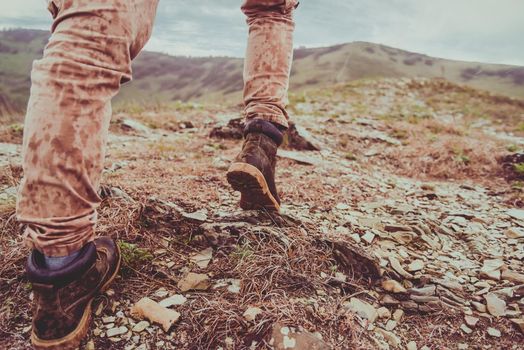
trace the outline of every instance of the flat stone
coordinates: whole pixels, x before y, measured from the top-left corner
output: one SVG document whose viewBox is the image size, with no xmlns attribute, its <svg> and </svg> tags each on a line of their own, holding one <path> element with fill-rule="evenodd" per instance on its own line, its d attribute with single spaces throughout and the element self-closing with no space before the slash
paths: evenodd
<svg viewBox="0 0 524 350">
<path fill-rule="evenodd" d="M 360 238 L 369 244 L 373 244 L 372 243 L 375 237 L 375 234 L 372 232 L 369 231 L 367 232 Z"/>
<path fill-rule="evenodd" d="M 149 134 L 150 132 L 152 130 L 143 124 L 135 120 L 126 118 L 121 121 L 121 125 L 124 127 L 143 134 Z"/>
<path fill-rule="evenodd" d="M 381 300 L 381 304 L 386 305 L 398 305 L 400 302 L 392 296 L 388 294 L 387 294 L 383 296 Z"/>
<path fill-rule="evenodd" d="M 490 314 L 496 317 L 504 316 L 506 313 L 506 302 L 498 297 L 496 294 L 492 293 L 488 293 L 485 297 L 487 304 L 487 309 Z"/>
<path fill-rule="evenodd" d="M 421 296 L 431 296 L 435 295 L 436 290 L 436 286 L 434 285 L 426 285 L 426 286 L 419 288 L 411 288 L 407 291 L 411 294 Z"/>
<path fill-rule="evenodd" d="M 484 260 L 483 265 L 480 271 L 480 277 L 497 281 L 500 280 L 501 274 L 500 270 L 504 265 L 504 264 L 503 260 L 499 259 L 488 259 Z"/>
<path fill-rule="evenodd" d="M 482 278 L 484 278 L 497 281 L 500 280 L 501 276 L 501 271 L 499 270 L 492 270 L 488 271 L 481 271 L 480 276 Z"/>
<path fill-rule="evenodd" d="M 139 333 L 143 331 L 148 327 L 150 326 L 150 323 L 147 321 L 141 321 L 139 322 L 133 326 L 132 331 L 136 333 Z"/>
<path fill-rule="evenodd" d="M 141 320 L 147 319 L 148 320 L 155 323 L 160 324 L 165 332 L 168 332 L 171 327 L 179 320 L 181 314 L 174 310 L 166 308 L 161 306 L 150 298 L 145 297 L 136 302 L 132 307 L 130 311 L 133 318 Z"/>
<path fill-rule="evenodd" d="M 399 348 L 401 344 L 401 340 L 398 336 L 391 332 L 378 327 L 376 327 L 374 331 L 375 331 L 375 333 L 379 334 L 386 340 L 388 344 L 395 348 Z"/>
<path fill-rule="evenodd" d="M 415 260 L 408 265 L 407 270 L 411 272 L 414 272 L 422 270 L 424 267 L 425 266 L 423 261 L 418 259 L 416 260 Z"/>
<path fill-rule="evenodd" d="M 414 301 L 418 303 L 438 303 L 440 300 L 440 298 L 436 296 L 415 295 L 414 295 L 411 295 L 410 298 Z"/>
<path fill-rule="evenodd" d="M 183 211 L 182 216 L 188 219 L 194 220 L 200 222 L 206 222 L 207 220 L 207 215 L 205 212 L 199 211 L 195 211 L 197 212 L 189 213 L 184 212 Z M 212 248 L 207 248 L 210 249 Z"/>
<path fill-rule="evenodd" d="M 184 292 L 191 290 L 205 290 L 209 288 L 209 278 L 207 274 L 189 273 L 183 278 L 179 281 L 177 285 L 180 290 Z"/>
<path fill-rule="evenodd" d="M 524 238 L 524 229 L 516 228 L 510 228 L 505 231 L 505 233 L 506 237 L 512 239 L 517 239 Z"/>
<path fill-rule="evenodd" d="M 463 332 L 467 334 L 471 334 L 473 331 L 473 330 L 469 328 L 469 327 L 464 324 L 461 324 L 460 328 Z"/>
<path fill-rule="evenodd" d="M 350 236 L 356 243 L 360 243 L 361 242 L 361 238 L 360 235 L 355 233 L 356 234 L 351 234 Z"/>
<path fill-rule="evenodd" d="M 405 301 L 403 301 L 400 303 L 401 305 L 404 309 L 413 311 L 415 310 L 419 310 L 419 303 L 418 305 L 415 301 L 409 300 Z"/>
<path fill-rule="evenodd" d="M 183 305 L 187 300 L 187 298 L 182 295 L 178 294 L 175 294 L 159 302 L 158 304 L 163 307 L 170 307 L 176 305 Z"/>
<path fill-rule="evenodd" d="M 387 319 L 391 317 L 391 312 L 385 307 L 381 307 L 377 309 L 378 317 L 381 318 Z"/>
<path fill-rule="evenodd" d="M 349 303 L 346 302 L 344 305 L 352 312 L 367 320 L 370 323 L 374 323 L 378 316 L 377 310 L 371 304 L 354 297 L 350 299 Z"/>
<path fill-rule="evenodd" d="M 524 284 L 524 275 L 508 269 L 506 269 L 502 271 L 501 276 L 502 279 L 521 284 Z"/>
<path fill-rule="evenodd" d="M 467 316 L 466 314 L 465 319 L 465 321 L 468 326 L 471 327 L 475 327 L 479 320 L 480 319 L 472 316 Z"/>
<path fill-rule="evenodd" d="M 396 293 L 404 293 L 407 291 L 404 286 L 397 281 L 395 280 L 385 280 L 387 281 L 383 281 L 381 285 L 384 290 L 389 292 Z"/>
<path fill-rule="evenodd" d="M 416 239 L 416 234 L 410 231 L 397 231 L 395 232 L 390 233 L 390 234 L 393 239 L 399 243 L 403 245 L 407 245 L 411 242 L 412 242 L 415 237 Z"/>
<path fill-rule="evenodd" d="M 512 318 L 511 321 L 519 328 L 522 333 L 524 333 L 524 318 L 516 319 L 518 318 Z"/>
<path fill-rule="evenodd" d="M 263 312 L 262 309 L 261 309 L 257 307 L 250 307 L 243 313 L 243 317 L 248 321 L 250 321 L 250 322 L 255 320 L 257 316 Z"/>
<path fill-rule="evenodd" d="M 412 279 L 413 277 L 413 275 L 404 270 L 397 258 L 390 256 L 389 259 L 391 266 L 397 273 L 403 277 L 408 279 Z"/>
<path fill-rule="evenodd" d="M 227 288 L 228 291 L 232 293 L 236 294 L 240 293 L 241 285 L 241 281 L 238 279 L 231 279 L 229 284 Z"/>
<path fill-rule="evenodd" d="M 116 317 L 112 316 L 102 317 L 102 322 L 105 324 L 114 323 L 116 319 Z"/>
<path fill-rule="evenodd" d="M 159 298 L 163 298 L 167 296 L 169 293 L 165 288 L 161 288 L 157 290 L 154 294 L 155 296 Z"/>
<path fill-rule="evenodd" d="M 477 311 L 483 313 L 489 310 L 486 309 L 486 305 L 485 305 L 481 303 L 477 303 L 476 301 L 472 301 L 471 304 Z"/>
<path fill-rule="evenodd" d="M 388 320 L 386 324 L 385 328 L 387 331 L 391 331 L 397 326 L 397 322 L 394 320 Z"/>
<path fill-rule="evenodd" d="M 310 156 L 311 152 L 295 151 L 288 150 L 278 149 L 277 156 L 288 159 L 293 160 L 300 164 L 309 165 L 313 165 L 320 166 L 322 163 L 322 158 Z"/>
<path fill-rule="evenodd" d="M 398 309 L 396 310 L 395 310 L 392 317 L 393 317 L 393 319 L 399 323 L 404 315 L 404 311 L 402 309 Z"/>
<path fill-rule="evenodd" d="M 341 210 L 349 210 L 351 207 L 345 203 L 337 203 L 337 205 L 335 207 L 336 209 Z"/>
<path fill-rule="evenodd" d="M 401 231 L 408 232 L 412 231 L 411 227 L 403 225 L 389 224 L 388 224 L 384 226 L 384 230 L 388 232 L 396 232 Z"/>
<path fill-rule="evenodd" d="M 406 349 L 409 350 L 417 350 L 417 345 L 415 341 L 411 341 L 406 344 Z"/>
<path fill-rule="evenodd" d="M 524 220 L 524 210 L 520 209 L 511 209 L 507 211 L 506 214 L 515 219 L 520 220 Z"/>
<path fill-rule="evenodd" d="M 113 337 L 124 334 L 128 332 L 128 329 L 124 326 L 120 326 L 122 327 L 119 327 L 108 329 L 106 333 L 107 337 Z"/>
<path fill-rule="evenodd" d="M 277 323 L 273 326 L 272 333 L 273 348 L 276 350 L 287 350 L 291 349 L 296 350 L 329 350 L 332 348 L 316 334 L 305 331 L 299 331 L 290 327 L 283 326 L 279 323 Z"/>
<path fill-rule="evenodd" d="M 487 332 L 490 336 L 495 337 L 501 337 L 501 333 L 500 330 L 490 327 L 488 327 L 487 330 Z"/>
</svg>

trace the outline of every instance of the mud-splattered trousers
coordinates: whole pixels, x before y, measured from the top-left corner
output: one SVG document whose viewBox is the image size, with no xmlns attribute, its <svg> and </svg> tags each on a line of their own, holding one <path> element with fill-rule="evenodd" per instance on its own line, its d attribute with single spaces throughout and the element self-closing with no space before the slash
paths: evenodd
<svg viewBox="0 0 524 350">
<path fill-rule="evenodd" d="M 131 62 L 149 39 L 154 21 L 158 0 L 47 0 L 54 19 L 51 37 L 44 51 L 43 58 L 34 62 L 31 75 L 32 83 L 24 129 L 23 158 L 24 175 L 19 191 L 17 206 L 17 219 L 26 226 L 25 235 L 27 244 L 49 256 L 64 256 L 79 249 L 94 238 L 97 218 L 96 210 L 101 200 L 98 194 L 111 115 L 111 100 L 119 90 L 121 83 L 131 80 Z M 246 118 L 262 118 L 287 127 L 287 116 L 285 109 L 292 56 L 293 11 L 298 0 L 243 0 L 242 11 L 246 14 L 249 27 L 249 36 L 244 69 L 244 97 Z"/>
</svg>

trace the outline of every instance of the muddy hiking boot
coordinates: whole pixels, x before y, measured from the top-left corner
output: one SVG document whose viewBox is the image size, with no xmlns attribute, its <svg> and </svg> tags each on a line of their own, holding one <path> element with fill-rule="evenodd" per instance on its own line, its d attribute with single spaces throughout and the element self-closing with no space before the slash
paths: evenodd
<svg viewBox="0 0 524 350">
<path fill-rule="evenodd" d="M 280 201 L 275 183 L 275 172 L 277 148 L 283 142 L 283 130 L 279 129 L 275 124 L 259 119 L 255 119 L 247 123 L 244 132 L 244 141 L 242 149 L 230 167 L 227 173 L 227 179 L 234 190 L 241 192 L 240 207 L 245 210 L 260 209 L 264 209 L 274 211 L 279 211 L 280 207 Z"/>
<path fill-rule="evenodd" d="M 34 348 L 38 350 L 43 349 L 76 349 L 88 331 L 91 317 L 91 304 L 95 296 L 106 289 L 116 276 L 120 266 L 120 255 L 119 248 L 112 239 L 105 237 L 100 237 L 89 243 L 82 248 L 78 257 L 70 264 L 61 270 L 49 270 L 45 268 L 44 257 L 41 253 L 35 250 L 29 256 L 26 269 L 28 278 L 32 284 L 34 296 L 33 305 L 33 318 L 31 340 Z"/>
</svg>

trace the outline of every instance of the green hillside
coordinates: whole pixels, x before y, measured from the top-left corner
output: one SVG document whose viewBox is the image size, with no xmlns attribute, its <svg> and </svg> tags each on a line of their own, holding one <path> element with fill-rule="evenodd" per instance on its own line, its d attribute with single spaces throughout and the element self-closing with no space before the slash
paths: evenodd
<svg viewBox="0 0 524 350">
<path fill-rule="evenodd" d="M 467 85 L 499 94 L 524 99 L 524 67 L 456 61 L 431 57 L 372 43 L 356 42 L 324 48 L 296 49 L 291 81 L 291 91 L 299 91 L 359 79 L 383 77 L 443 77 L 453 82 Z M 117 98 L 115 103 L 161 103 L 170 101 L 239 102 L 242 86 L 242 60 L 238 58 L 218 57 L 197 58 L 189 57 L 175 57 L 164 54 L 149 52 L 143 52 L 133 63 L 134 83 L 126 84 Z M 45 31 L 18 29 L 0 32 L 0 114 L 23 113 L 29 94 L 31 62 L 40 56 L 50 33 Z"/>
</svg>

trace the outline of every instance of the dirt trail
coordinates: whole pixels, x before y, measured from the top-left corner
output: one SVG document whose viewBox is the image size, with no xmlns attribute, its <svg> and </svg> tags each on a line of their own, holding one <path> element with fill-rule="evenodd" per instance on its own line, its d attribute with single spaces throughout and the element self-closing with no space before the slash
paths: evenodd
<svg viewBox="0 0 524 350">
<path fill-rule="evenodd" d="M 519 127 L 524 107 L 513 100 L 498 100 L 494 97 L 438 81 L 416 80 L 386 80 L 362 82 L 291 98 L 296 130 L 320 150 L 297 150 L 296 138 L 279 154 L 278 181 L 284 203 L 281 215 L 238 210 L 238 194 L 231 191 L 225 180 L 225 169 L 240 147 L 235 124 L 217 136 L 231 118 L 239 117 L 235 110 L 194 109 L 115 115 L 104 177 L 98 232 L 119 238 L 126 262 L 112 289 L 97 299 L 93 328 L 84 346 L 88 349 L 376 349 L 518 349 L 523 342 L 524 278 L 524 201 L 518 167 L 504 167 L 498 158 L 522 150 L 524 139 Z M 14 190 L 20 176 L 19 157 L 11 134 L 0 150 L 1 181 L 0 258 L 5 262 L 0 269 L 0 348 L 23 349 L 28 348 L 30 288 L 21 272 L 26 252 L 20 248 L 19 228 L 12 219 Z M 181 313 L 180 319 L 167 333 L 158 325 L 132 318 L 130 307 L 145 295 Z"/>
</svg>

